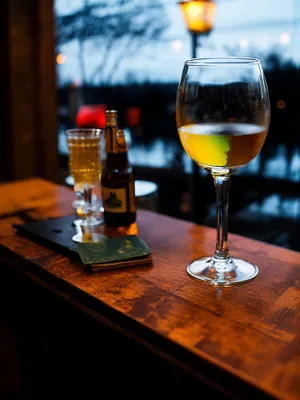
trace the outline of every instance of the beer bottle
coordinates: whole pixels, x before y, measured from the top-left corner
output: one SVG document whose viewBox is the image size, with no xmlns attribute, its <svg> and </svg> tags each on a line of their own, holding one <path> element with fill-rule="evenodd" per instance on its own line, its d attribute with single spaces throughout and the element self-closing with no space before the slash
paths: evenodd
<svg viewBox="0 0 300 400">
<path fill-rule="evenodd" d="M 106 131 L 106 150 L 107 154 L 106 159 L 102 173 L 101 182 L 102 193 L 104 212 L 104 220 L 107 225 L 116 226 L 128 226 L 136 221 L 135 195 L 134 176 L 132 167 L 129 162 L 127 146 L 124 131 L 117 129 L 117 113 L 112 111 L 106 111 L 107 118 Z"/>
</svg>

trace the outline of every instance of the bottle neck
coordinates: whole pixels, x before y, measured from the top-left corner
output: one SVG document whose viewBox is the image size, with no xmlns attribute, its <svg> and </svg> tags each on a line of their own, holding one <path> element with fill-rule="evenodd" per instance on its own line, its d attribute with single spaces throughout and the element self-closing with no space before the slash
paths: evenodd
<svg viewBox="0 0 300 400">
<path fill-rule="evenodd" d="M 117 137 L 117 133 L 118 129 L 117 130 L 117 125 L 113 125 L 115 126 L 107 126 L 105 131 L 106 143 L 106 151 L 107 155 L 110 154 L 114 154 L 118 153 Z"/>
</svg>

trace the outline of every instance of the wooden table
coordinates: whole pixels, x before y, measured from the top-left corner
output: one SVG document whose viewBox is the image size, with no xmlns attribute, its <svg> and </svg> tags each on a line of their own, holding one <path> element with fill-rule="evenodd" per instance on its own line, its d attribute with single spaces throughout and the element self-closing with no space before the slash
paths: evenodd
<svg viewBox="0 0 300 400">
<path fill-rule="evenodd" d="M 214 252 L 215 230 L 147 211 L 138 211 L 139 233 L 153 251 L 153 266 L 129 268 L 90 274 L 83 271 L 82 265 L 16 234 L 12 225 L 30 219 L 41 219 L 72 214 L 71 202 L 74 198 L 73 191 L 39 179 L 25 181 L 0 185 L 0 260 L 1 270 L 0 289 L 1 311 L 16 333 L 20 354 L 21 386 L 32 378 L 35 382 L 48 379 L 49 388 L 62 379 L 66 386 L 71 378 L 73 389 L 77 387 L 76 369 L 82 382 L 89 386 L 122 385 L 129 384 L 131 393 L 138 392 L 137 385 L 144 385 L 144 394 L 154 390 L 167 390 L 167 394 L 181 393 L 182 397 L 197 390 L 209 390 L 222 398 L 261 398 L 300 399 L 300 254 L 235 235 L 230 236 L 231 251 L 233 255 L 251 260 L 259 265 L 260 273 L 254 281 L 230 288 L 215 288 L 187 276 L 186 266 L 191 259 Z M 30 376 L 26 362 L 37 365 L 34 376 Z M 37 376 L 43 361 L 49 367 Z"/>
</svg>

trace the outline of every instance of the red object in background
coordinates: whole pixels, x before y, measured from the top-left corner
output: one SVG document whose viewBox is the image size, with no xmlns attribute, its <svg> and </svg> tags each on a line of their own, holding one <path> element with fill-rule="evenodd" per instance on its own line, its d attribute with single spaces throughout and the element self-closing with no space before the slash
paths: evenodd
<svg viewBox="0 0 300 400">
<path fill-rule="evenodd" d="M 140 124 L 141 116 L 141 108 L 139 107 L 128 107 L 127 110 L 127 121 L 129 126 L 136 126 Z"/>
<path fill-rule="evenodd" d="M 101 128 L 101 129 L 105 128 L 106 122 L 105 112 L 107 107 L 103 104 L 98 104 L 100 105 L 82 105 L 79 109 L 76 118 L 76 124 L 78 128 L 90 127 L 93 128 Z"/>
</svg>

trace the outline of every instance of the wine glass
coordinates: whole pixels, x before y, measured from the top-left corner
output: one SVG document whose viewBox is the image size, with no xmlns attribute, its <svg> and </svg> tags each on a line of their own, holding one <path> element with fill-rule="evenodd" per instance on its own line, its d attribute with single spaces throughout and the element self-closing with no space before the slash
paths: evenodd
<svg viewBox="0 0 300 400">
<path fill-rule="evenodd" d="M 214 285 L 227 286 L 244 282 L 253 279 L 258 273 L 257 266 L 247 261 L 231 257 L 229 253 L 228 240 L 228 199 L 230 180 L 232 174 L 250 162 L 260 151 L 268 133 L 270 118 L 270 106 L 267 86 L 262 67 L 258 59 L 246 57 L 229 57 L 225 58 L 204 58 L 192 59 L 185 62 L 177 92 L 176 111 L 176 121 L 179 135 L 183 148 L 196 163 L 211 174 L 214 180 L 217 202 L 217 227 L 216 250 L 212 257 L 199 258 L 189 264 L 187 268 L 188 273 L 195 278 L 206 281 Z"/>
<path fill-rule="evenodd" d="M 92 190 L 100 180 L 102 168 L 101 155 L 101 139 L 104 134 L 104 130 L 96 129 L 83 128 L 81 129 L 71 129 L 66 131 L 69 155 L 69 168 L 74 180 L 74 184 L 80 186 L 83 190 L 84 204 L 81 211 L 81 216 L 80 225 L 83 234 L 89 233 L 85 235 L 78 234 L 73 237 L 73 241 L 83 241 L 83 237 L 90 237 L 92 241 L 97 241 L 97 234 L 93 231 L 92 227 L 103 223 L 103 220 L 99 220 L 94 217 L 97 210 L 92 201 Z"/>
</svg>

